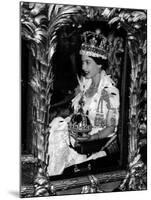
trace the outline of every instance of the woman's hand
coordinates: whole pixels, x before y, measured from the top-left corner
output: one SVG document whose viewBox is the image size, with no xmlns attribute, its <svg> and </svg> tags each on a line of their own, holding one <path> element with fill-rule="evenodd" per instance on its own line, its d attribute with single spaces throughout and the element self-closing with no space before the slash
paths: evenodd
<svg viewBox="0 0 151 200">
<path fill-rule="evenodd" d="M 70 132 L 70 136 L 74 138 L 78 143 L 81 142 L 86 142 L 91 140 L 91 135 L 85 134 L 81 135 L 83 136 L 78 136 L 76 133 L 72 132 Z"/>
<path fill-rule="evenodd" d="M 82 135 L 84 136 L 78 136 L 76 139 L 77 141 L 83 143 L 81 142 L 86 142 L 91 141 L 91 135 L 85 134 Z"/>
</svg>

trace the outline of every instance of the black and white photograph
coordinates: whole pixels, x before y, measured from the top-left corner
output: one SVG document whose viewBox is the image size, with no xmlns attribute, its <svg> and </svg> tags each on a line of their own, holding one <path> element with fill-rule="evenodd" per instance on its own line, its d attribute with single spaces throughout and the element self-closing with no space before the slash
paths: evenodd
<svg viewBox="0 0 151 200">
<path fill-rule="evenodd" d="M 37 2 L 27 2 L 21 1 L 20 6 L 20 64 L 21 114 L 20 159 L 20 197 L 24 198 L 31 197 L 42 197 L 68 195 L 106 193 L 147 190 L 147 9 L 142 9 L 114 7 L 83 5 L 62 4 Z"/>
</svg>

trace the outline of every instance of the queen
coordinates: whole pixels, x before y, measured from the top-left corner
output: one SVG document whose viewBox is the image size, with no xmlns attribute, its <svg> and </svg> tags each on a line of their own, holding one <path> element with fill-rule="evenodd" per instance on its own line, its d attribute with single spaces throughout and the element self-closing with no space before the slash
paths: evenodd
<svg viewBox="0 0 151 200">
<path fill-rule="evenodd" d="M 68 118 L 57 117 L 50 122 L 48 153 L 49 157 L 49 161 L 47 170 L 49 175 L 52 176 L 62 174 L 65 169 L 73 165 L 75 165 L 92 160 L 95 160 L 99 158 L 112 157 L 112 155 L 118 148 L 113 150 L 108 147 L 117 136 L 117 128 L 119 117 L 119 92 L 110 76 L 105 73 L 105 63 L 107 60 L 107 38 L 98 30 L 95 32 L 87 31 L 82 34 L 82 43 L 80 52 L 82 63 L 82 68 L 84 72 L 84 76 L 78 78 L 79 86 L 75 93 L 75 96 L 72 100 L 72 106 L 74 110 L 73 114 L 67 117 Z"/>
</svg>

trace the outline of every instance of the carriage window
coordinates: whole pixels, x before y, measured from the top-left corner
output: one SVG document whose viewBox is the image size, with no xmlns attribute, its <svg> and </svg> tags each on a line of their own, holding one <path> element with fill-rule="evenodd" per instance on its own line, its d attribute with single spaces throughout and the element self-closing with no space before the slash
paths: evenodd
<svg viewBox="0 0 151 200">
<path fill-rule="evenodd" d="M 128 98 L 129 70 L 130 63 L 129 58 L 127 52 L 127 48 L 126 33 L 121 29 L 119 34 L 116 30 L 109 28 L 105 22 L 96 22 L 96 24 L 89 22 L 83 25 L 84 29 L 90 27 L 94 30 L 100 27 L 104 30 L 104 34 L 109 38 L 109 58 L 104 67 L 106 73 L 110 75 L 115 84 L 119 91 L 120 100 L 119 115 L 119 121 L 117 131 L 118 139 L 118 143 L 119 153 L 115 162 L 112 161 L 112 166 L 108 159 L 104 158 L 89 161 L 77 166 L 78 165 L 74 165 L 66 168 L 63 173 L 64 177 L 69 176 L 77 176 L 83 174 L 94 173 L 98 173 L 99 169 L 102 171 L 108 171 L 116 169 L 124 168 L 126 166 L 127 162 L 126 158 L 128 154 L 128 137 L 127 133 L 128 113 L 123 111 L 128 110 L 129 102 Z M 77 74 L 79 77 L 84 75 L 82 68 L 82 63 L 81 58 L 79 54 L 80 48 L 80 33 L 72 29 L 72 27 L 64 27 L 64 29 L 58 33 L 58 47 L 53 59 L 54 72 L 54 81 L 55 89 L 52 97 L 53 101 L 54 101 L 50 110 L 50 121 L 54 119 L 59 116 L 65 118 L 72 114 L 73 110 L 71 106 L 71 102 L 75 94 L 75 90 L 78 86 Z M 98 146 L 97 142 L 86 144 L 90 147 L 88 148 L 93 149 L 93 146 Z M 71 173 L 75 170 L 78 173 Z M 114 141 L 113 144 L 114 147 Z"/>
</svg>

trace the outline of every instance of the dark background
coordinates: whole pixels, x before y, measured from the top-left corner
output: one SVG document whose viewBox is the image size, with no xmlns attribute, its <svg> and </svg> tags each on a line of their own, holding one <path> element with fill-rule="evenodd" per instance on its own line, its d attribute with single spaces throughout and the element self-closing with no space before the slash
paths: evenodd
<svg viewBox="0 0 151 200">
<path fill-rule="evenodd" d="M 109 27 L 106 22 L 89 21 L 84 23 L 80 29 L 70 26 L 65 26 L 57 32 L 57 39 L 58 45 L 57 43 L 56 51 L 52 59 L 54 79 L 53 86 L 53 92 L 51 100 L 51 110 L 50 108 L 51 117 L 55 117 L 55 116 L 60 114 L 60 110 L 63 110 L 63 114 L 68 115 L 70 111 L 67 110 L 70 104 L 70 100 L 72 99 L 74 94 L 74 90 L 78 84 L 77 75 L 79 76 L 83 73 L 81 67 L 81 61 L 79 53 L 81 43 L 81 39 L 80 37 L 81 33 L 87 30 L 94 30 L 99 27 L 102 30 L 103 34 L 107 36 L 108 33 L 114 31 L 114 34 L 120 36 L 125 37 L 125 33 L 123 30 L 117 31 L 113 27 Z M 32 65 L 34 65 L 34 61 L 30 47 L 30 43 L 26 40 L 22 39 L 21 42 L 21 147 L 22 153 L 32 153 L 32 96 L 33 92 L 29 84 L 30 77 L 32 73 L 31 72 Z M 54 106 L 61 102 L 61 106 Z"/>
</svg>

